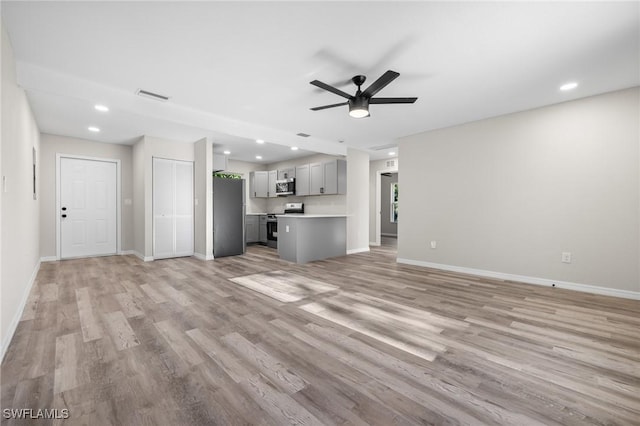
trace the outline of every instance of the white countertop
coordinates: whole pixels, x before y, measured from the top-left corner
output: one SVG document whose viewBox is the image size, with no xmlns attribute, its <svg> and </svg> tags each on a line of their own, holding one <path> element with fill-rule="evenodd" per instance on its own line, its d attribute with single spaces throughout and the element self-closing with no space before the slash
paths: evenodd
<svg viewBox="0 0 640 426">
<path fill-rule="evenodd" d="M 278 214 L 277 217 L 293 218 L 298 219 L 302 219 L 323 218 L 345 218 L 348 216 L 345 214 Z"/>
</svg>

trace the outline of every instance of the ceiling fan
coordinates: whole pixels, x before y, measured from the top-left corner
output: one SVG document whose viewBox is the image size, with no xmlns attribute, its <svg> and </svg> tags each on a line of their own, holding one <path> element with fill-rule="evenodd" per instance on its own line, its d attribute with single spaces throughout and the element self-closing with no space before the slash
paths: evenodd
<svg viewBox="0 0 640 426">
<path fill-rule="evenodd" d="M 355 95 L 350 95 L 334 87 L 322 82 L 315 80 L 309 83 L 313 85 L 338 95 L 348 100 L 340 103 L 311 108 L 311 110 L 316 111 L 345 105 L 349 105 L 349 116 L 356 118 L 369 117 L 369 104 L 391 104 L 414 103 L 417 99 L 416 97 L 394 98 L 373 98 L 373 96 L 399 76 L 400 74 L 391 70 L 389 70 L 362 92 L 361 86 L 367 78 L 363 75 L 357 75 L 352 78 L 352 81 L 358 88 Z"/>
</svg>

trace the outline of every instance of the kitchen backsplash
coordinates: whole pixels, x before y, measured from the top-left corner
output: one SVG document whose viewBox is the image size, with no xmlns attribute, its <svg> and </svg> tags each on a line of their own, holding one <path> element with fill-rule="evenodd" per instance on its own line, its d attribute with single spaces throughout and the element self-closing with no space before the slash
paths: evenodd
<svg viewBox="0 0 640 426">
<path fill-rule="evenodd" d="M 308 196 L 300 197 L 292 196 L 267 199 L 267 212 L 283 213 L 284 209 L 284 203 L 300 202 L 304 203 L 305 213 L 312 214 L 346 214 L 346 195 L 323 195 L 321 196 Z"/>
</svg>

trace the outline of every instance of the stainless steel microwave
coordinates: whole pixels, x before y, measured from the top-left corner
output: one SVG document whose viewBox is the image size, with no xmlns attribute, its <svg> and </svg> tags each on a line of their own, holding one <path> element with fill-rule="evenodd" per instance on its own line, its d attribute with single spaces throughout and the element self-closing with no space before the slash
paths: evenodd
<svg viewBox="0 0 640 426">
<path fill-rule="evenodd" d="M 276 180 L 276 195 L 280 196 L 291 195 L 295 195 L 295 178 L 286 178 L 288 179 Z"/>
</svg>

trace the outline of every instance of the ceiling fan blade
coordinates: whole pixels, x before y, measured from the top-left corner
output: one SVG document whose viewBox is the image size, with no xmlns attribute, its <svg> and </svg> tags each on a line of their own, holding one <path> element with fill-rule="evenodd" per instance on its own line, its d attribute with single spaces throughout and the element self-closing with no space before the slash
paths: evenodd
<svg viewBox="0 0 640 426">
<path fill-rule="evenodd" d="M 371 97 L 373 96 L 382 89 L 399 76 L 400 74 L 392 70 L 388 70 L 379 78 L 370 85 L 362 94 L 363 96 L 367 97 Z"/>
<path fill-rule="evenodd" d="M 417 97 L 406 97 L 404 98 L 373 98 L 369 99 L 369 104 L 395 104 L 410 103 L 414 103 L 417 99 Z"/>
<path fill-rule="evenodd" d="M 345 98 L 350 99 L 352 98 L 352 96 L 340 90 L 325 83 L 316 80 L 309 82 L 313 85 L 333 93 Z"/>
<path fill-rule="evenodd" d="M 314 111 L 316 111 L 331 108 L 341 106 L 348 105 L 348 102 L 342 102 L 344 103 L 340 103 L 322 106 L 311 108 L 310 109 Z"/>
</svg>

